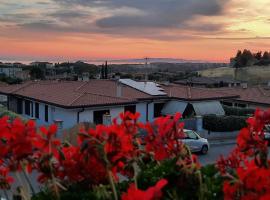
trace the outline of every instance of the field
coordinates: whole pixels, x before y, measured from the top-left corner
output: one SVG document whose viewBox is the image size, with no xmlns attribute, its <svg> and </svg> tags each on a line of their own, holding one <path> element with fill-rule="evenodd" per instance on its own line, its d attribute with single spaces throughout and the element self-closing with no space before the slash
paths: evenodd
<svg viewBox="0 0 270 200">
<path fill-rule="evenodd" d="M 253 84 L 264 83 L 270 81 L 270 66 L 249 66 L 251 67 L 240 68 L 236 69 L 231 67 L 225 67 L 210 69 L 199 71 L 200 76 L 211 77 L 224 77 L 235 78 L 236 80 L 245 81 L 249 82 Z"/>
</svg>

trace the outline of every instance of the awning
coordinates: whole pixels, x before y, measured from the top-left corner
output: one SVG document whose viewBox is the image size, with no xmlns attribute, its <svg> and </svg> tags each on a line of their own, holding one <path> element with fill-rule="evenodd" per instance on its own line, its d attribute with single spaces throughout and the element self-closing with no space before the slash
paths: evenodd
<svg viewBox="0 0 270 200">
<path fill-rule="evenodd" d="M 161 112 L 163 116 L 164 115 L 173 115 L 178 112 L 180 112 L 182 115 L 185 110 L 187 105 L 187 103 L 186 102 L 174 101 L 170 101 L 166 103 L 163 108 Z"/>
<path fill-rule="evenodd" d="M 201 116 L 210 114 L 221 115 L 225 115 L 225 112 L 220 102 L 218 101 L 209 101 L 205 102 L 200 102 L 192 103 L 194 110 L 197 116 Z"/>
</svg>

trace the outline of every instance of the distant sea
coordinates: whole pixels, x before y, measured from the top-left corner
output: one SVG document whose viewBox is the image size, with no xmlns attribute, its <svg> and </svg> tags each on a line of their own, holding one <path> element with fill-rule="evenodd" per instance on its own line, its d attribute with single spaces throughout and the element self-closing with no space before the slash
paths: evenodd
<svg viewBox="0 0 270 200">
<path fill-rule="evenodd" d="M 19 62 L 24 64 L 28 64 L 32 62 L 39 61 L 55 63 L 68 62 L 75 62 L 79 61 L 91 64 L 99 65 L 104 64 L 107 60 L 108 64 L 144 64 L 146 61 L 146 59 L 102 59 L 76 60 L 31 60 L 32 61 L 26 60 L 15 60 L 1 59 L 0 57 L 0 62 L 6 63 L 10 63 Z M 147 62 L 150 63 L 212 63 L 208 61 L 196 60 L 187 60 L 183 59 L 167 58 L 147 58 Z"/>
</svg>

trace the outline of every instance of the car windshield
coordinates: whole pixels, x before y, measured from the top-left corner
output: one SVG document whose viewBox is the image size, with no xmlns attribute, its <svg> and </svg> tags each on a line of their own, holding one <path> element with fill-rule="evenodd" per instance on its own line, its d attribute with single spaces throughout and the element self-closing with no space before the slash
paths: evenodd
<svg viewBox="0 0 270 200">
<path fill-rule="evenodd" d="M 197 135 L 191 130 L 188 130 L 184 132 L 186 135 L 186 139 L 197 139 Z"/>
</svg>

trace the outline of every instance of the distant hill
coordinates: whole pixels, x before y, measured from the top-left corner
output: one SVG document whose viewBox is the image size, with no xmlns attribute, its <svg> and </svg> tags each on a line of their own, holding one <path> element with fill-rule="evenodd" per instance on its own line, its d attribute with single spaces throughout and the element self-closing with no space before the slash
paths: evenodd
<svg viewBox="0 0 270 200">
<path fill-rule="evenodd" d="M 269 81 L 270 81 L 270 66 L 248 66 L 250 67 L 238 68 L 226 67 L 207 69 L 198 71 L 199 75 L 207 77 L 225 77 L 234 78 L 237 80 L 242 81 L 246 81 L 250 83 L 255 84 L 265 83 Z"/>
<path fill-rule="evenodd" d="M 172 58 L 148 58 L 147 61 L 149 63 L 207 63 L 207 61 L 197 60 L 191 60 Z M 111 64 L 144 64 L 146 60 L 144 58 L 140 59 L 134 58 L 136 59 L 109 59 L 107 60 L 110 65 Z M 104 59 L 96 59 L 94 60 L 87 60 L 84 62 L 96 64 L 101 64 L 105 62 L 106 60 Z"/>
</svg>

